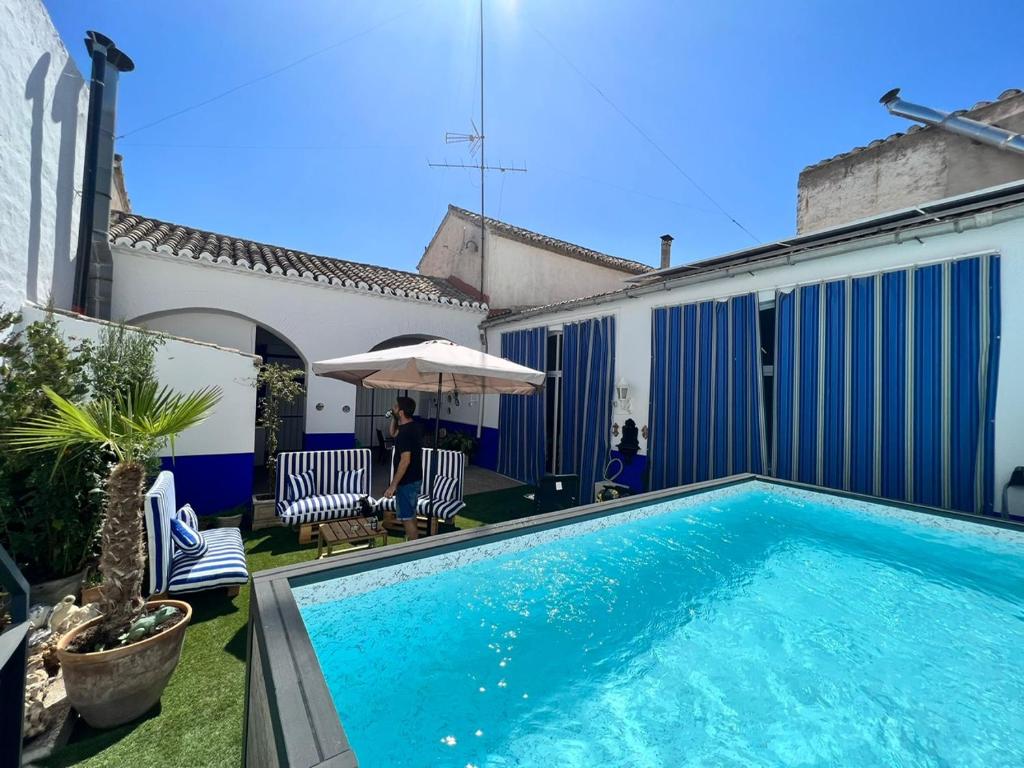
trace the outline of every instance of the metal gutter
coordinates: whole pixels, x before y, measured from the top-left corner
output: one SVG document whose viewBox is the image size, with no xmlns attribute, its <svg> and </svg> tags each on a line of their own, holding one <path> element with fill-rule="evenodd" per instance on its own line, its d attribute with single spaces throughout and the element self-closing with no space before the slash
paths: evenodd
<svg viewBox="0 0 1024 768">
<path fill-rule="evenodd" d="M 993 125 L 965 117 L 960 114 L 951 113 L 906 101 L 900 98 L 900 88 L 894 88 L 881 97 L 880 102 L 891 114 L 943 129 L 952 133 L 1007 151 L 1024 154 L 1024 135 Z"/>
</svg>

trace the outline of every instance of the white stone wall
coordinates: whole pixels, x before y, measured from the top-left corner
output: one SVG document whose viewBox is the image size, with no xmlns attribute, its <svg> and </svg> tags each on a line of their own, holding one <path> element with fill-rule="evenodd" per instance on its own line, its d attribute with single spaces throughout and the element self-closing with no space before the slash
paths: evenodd
<svg viewBox="0 0 1024 768">
<path fill-rule="evenodd" d="M 500 308 L 543 305 L 568 299 L 597 294 L 621 288 L 624 280 L 629 274 L 569 257 L 501 236 L 488 229 L 486 244 L 487 258 L 484 289 L 492 307 Z M 448 214 L 420 262 L 420 273 L 443 277 L 453 276 L 474 288 L 479 286 L 479 254 L 468 242 L 479 242 L 479 227 L 457 216 Z"/>
<path fill-rule="evenodd" d="M 489 349 L 499 350 L 502 331 L 546 325 L 552 328 L 566 322 L 609 314 L 616 316 L 617 339 L 616 380 L 623 377 L 630 383 L 633 404 L 632 415 L 639 427 L 648 422 L 651 312 L 655 308 L 758 291 L 764 301 L 772 298 L 776 289 L 849 275 L 866 274 L 965 255 L 997 252 L 1001 254 L 1002 296 L 1002 332 L 996 415 L 996 463 L 995 470 L 997 505 L 999 493 L 1014 466 L 1024 465 L 1024 402 L 1019 394 L 1024 391 L 1024 355 L 1020 354 L 1024 340 L 1024 244 L 1024 208 L 994 214 L 981 214 L 966 223 L 967 232 L 952 232 L 949 225 L 934 226 L 935 235 L 920 231 L 922 243 L 912 239 L 897 244 L 890 236 L 843 247 L 821 250 L 822 257 L 748 272 L 744 271 L 680 287 L 522 319 L 488 328 Z M 498 427 L 497 401 L 486 403 L 484 426 Z M 1024 493 L 1020 493 L 1013 510 L 1024 513 Z M 646 443 L 641 437 L 641 452 L 646 454 Z"/>
<path fill-rule="evenodd" d="M 254 444 L 255 380 L 259 358 L 208 344 L 199 344 L 179 338 L 166 338 L 155 354 L 156 375 L 160 384 L 180 392 L 190 392 L 205 386 L 217 386 L 223 391 L 222 401 L 206 421 L 181 435 L 176 441 L 174 455 L 178 457 L 252 453 Z M 75 315 L 56 314 L 62 333 L 69 339 L 97 339 L 107 323 Z M 27 306 L 24 310 L 24 323 L 45 318 L 44 309 Z M 171 456 L 169 447 L 160 455 Z"/>
<path fill-rule="evenodd" d="M 302 356 L 307 372 L 312 361 L 367 351 L 379 342 L 404 334 L 434 335 L 476 348 L 481 345 L 478 326 L 486 311 L 381 295 L 282 276 L 255 273 L 221 264 L 199 263 L 172 255 L 115 245 L 113 317 L 205 340 L 236 341 L 243 352 L 251 352 L 256 325 L 262 326 L 291 345 Z M 309 375 L 307 381 L 306 433 L 349 434 L 354 433 L 356 388 L 342 382 Z M 441 417 L 465 423 L 476 424 L 479 400 L 465 397 L 462 406 Z"/>
<path fill-rule="evenodd" d="M 88 89 L 39 0 L 0 0 L 0 305 L 15 310 L 26 300 L 67 308 L 71 304 L 80 199 L 75 191 L 81 187 L 88 95 Z"/>
</svg>

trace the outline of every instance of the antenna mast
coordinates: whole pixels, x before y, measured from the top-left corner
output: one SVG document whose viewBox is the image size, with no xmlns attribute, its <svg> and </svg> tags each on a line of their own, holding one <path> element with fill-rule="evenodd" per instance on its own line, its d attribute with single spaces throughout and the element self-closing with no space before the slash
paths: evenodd
<svg viewBox="0 0 1024 768">
<path fill-rule="evenodd" d="M 485 110 L 484 99 L 485 95 L 484 78 L 484 0 L 479 0 L 479 24 L 480 46 L 479 66 L 480 84 L 480 120 L 479 129 L 472 123 L 473 133 L 445 132 L 445 144 L 469 143 L 471 158 L 479 149 L 479 162 L 474 164 L 444 162 L 440 163 L 428 162 L 429 167 L 456 168 L 472 168 L 480 170 L 480 270 L 479 289 L 481 296 L 485 296 L 484 276 L 485 272 L 485 172 L 490 171 L 513 172 L 526 172 L 526 167 L 487 166 L 485 159 L 485 141 L 484 122 Z"/>
</svg>

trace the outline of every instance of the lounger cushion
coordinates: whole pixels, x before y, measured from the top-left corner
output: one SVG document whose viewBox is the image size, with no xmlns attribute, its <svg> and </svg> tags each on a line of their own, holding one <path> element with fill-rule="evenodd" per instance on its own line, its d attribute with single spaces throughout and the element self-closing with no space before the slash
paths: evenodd
<svg viewBox="0 0 1024 768">
<path fill-rule="evenodd" d="M 186 554 L 196 556 L 201 556 L 206 553 L 208 546 L 201 534 L 189 525 L 176 517 L 169 520 L 172 540 L 177 550 Z"/>
<path fill-rule="evenodd" d="M 170 593 L 192 592 L 222 586 L 243 585 L 249 581 L 244 549 L 240 533 L 237 528 L 217 528 L 206 531 L 203 536 L 208 548 L 205 555 L 197 556 L 179 552 L 173 557 L 168 589 Z"/>
<path fill-rule="evenodd" d="M 434 516 L 443 520 L 451 520 L 467 505 L 461 500 L 442 500 L 434 499 Z M 379 499 L 374 502 L 380 512 L 396 512 L 397 508 L 394 497 L 387 499 Z M 427 516 L 429 512 L 429 500 L 427 496 L 421 495 L 418 500 L 417 509 L 417 515 Z"/>
<path fill-rule="evenodd" d="M 287 479 L 287 500 L 292 502 L 312 496 L 316 493 L 316 486 L 315 471 L 311 469 L 307 471 L 296 474 L 289 475 Z"/>
<path fill-rule="evenodd" d="M 338 474 L 337 483 L 337 493 L 344 494 L 360 493 L 364 485 L 363 478 L 365 472 L 364 468 L 353 471 L 343 471 Z"/>
<path fill-rule="evenodd" d="M 289 525 L 328 521 L 344 517 L 357 516 L 362 512 L 361 500 L 364 495 L 355 493 L 342 493 L 338 494 L 315 495 L 289 503 L 280 515 L 282 522 Z"/>
</svg>

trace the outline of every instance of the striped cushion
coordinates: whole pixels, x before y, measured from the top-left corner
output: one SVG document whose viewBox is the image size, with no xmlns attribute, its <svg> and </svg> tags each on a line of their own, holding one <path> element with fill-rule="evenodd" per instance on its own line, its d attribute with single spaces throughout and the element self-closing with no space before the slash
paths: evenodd
<svg viewBox="0 0 1024 768">
<path fill-rule="evenodd" d="M 177 511 L 176 515 L 178 519 L 189 526 L 193 529 L 198 531 L 199 527 L 198 521 L 198 517 L 191 505 L 187 503 Z"/>
<path fill-rule="evenodd" d="M 168 591 L 172 593 L 190 592 L 222 586 L 243 585 L 249 581 L 244 549 L 238 528 L 217 528 L 204 532 L 204 538 L 209 548 L 204 556 L 188 555 L 180 551 L 174 558 L 172 563 Z"/>
<path fill-rule="evenodd" d="M 309 497 L 314 494 L 316 489 L 315 482 L 315 471 L 312 469 L 301 473 L 289 475 L 287 479 L 287 486 L 288 490 L 287 497 L 287 501 L 295 501 Z"/>
<path fill-rule="evenodd" d="M 207 550 L 208 546 L 202 535 L 186 523 L 176 517 L 169 520 L 171 537 L 178 551 L 188 555 L 201 557 Z"/>
<path fill-rule="evenodd" d="M 458 498 L 458 479 L 454 477 L 442 475 L 437 475 L 434 480 L 434 498 L 442 501 L 454 500 Z"/>
<path fill-rule="evenodd" d="M 352 493 L 357 494 L 361 492 L 363 488 L 363 477 L 365 474 L 365 469 L 361 469 L 354 471 L 343 471 L 338 474 L 337 479 L 336 492 L 340 494 L 348 494 Z"/>
<path fill-rule="evenodd" d="M 290 503 L 280 515 L 282 522 L 288 525 L 328 521 L 345 517 L 358 516 L 362 510 L 361 500 L 364 494 L 347 493 L 312 496 Z"/>
<path fill-rule="evenodd" d="M 466 503 L 458 499 L 450 500 L 440 500 L 434 499 L 434 516 L 442 520 L 450 520 L 466 507 Z M 378 511 L 392 513 L 397 511 L 396 501 L 393 497 L 388 499 L 377 499 L 375 503 Z M 417 515 L 427 516 L 429 512 L 429 499 L 425 496 L 421 495 L 418 500 L 417 509 Z"/>
</svg>

